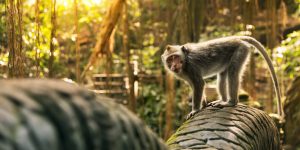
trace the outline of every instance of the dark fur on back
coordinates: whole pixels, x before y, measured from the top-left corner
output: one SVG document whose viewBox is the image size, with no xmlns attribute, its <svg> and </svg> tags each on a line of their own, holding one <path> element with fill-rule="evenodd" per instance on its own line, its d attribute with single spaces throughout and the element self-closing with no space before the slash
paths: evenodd
<svg viewBox="0 0 300 150">
<path fill-rule="evenodd" d="M 206 75 L 208 74 L 211 76 L 216 74 L 221 67 L 223 71 L 225 68 L 226 70 L 225 66 L 227 66 L 231 61 L 233 54 L 240 45 L 240 43 L 236 40 L 233 40 L 229 41 L 224 41 L 216 44 L 212 42 L 211 41 L 202 43 L 194 44 L 186 44 L 185 46 L 189 49 L 189 53 L 186 55 L 187 59 L 185 59 L 185 65 L 186 67 L 195 71 L 201 71 L 201 75 L 204 77 L 210 77 Z"/>
</svg>

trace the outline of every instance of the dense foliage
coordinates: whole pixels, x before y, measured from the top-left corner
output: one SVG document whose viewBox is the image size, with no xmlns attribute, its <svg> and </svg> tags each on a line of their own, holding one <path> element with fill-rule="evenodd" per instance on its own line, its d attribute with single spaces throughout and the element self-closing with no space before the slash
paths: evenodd
<svg viewBox="0 0 300 150">
<path fill-rule="evenodd" d="M 296 31 L 290 34 L 289 34 L 287 38 L 281 42 L 281 46 L 280 46 L 276 49 L 278 53 L 277 61 L 282 64 L 281 70 L 282 69 L 283 69 L 287 77 L 291 78 L 289 79 L 294 79 L 295 77 L 300 75 L 299 73 L 300 69 L 300 31 Z"/>
</svg>

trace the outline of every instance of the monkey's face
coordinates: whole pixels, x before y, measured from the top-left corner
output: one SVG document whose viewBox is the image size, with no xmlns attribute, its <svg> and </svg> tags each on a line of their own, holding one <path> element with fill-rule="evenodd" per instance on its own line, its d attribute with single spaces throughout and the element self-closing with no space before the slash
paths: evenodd
<svg viewBox="0 0 300 150">
<path fill-rule="evenodd" d="M 181 46 L 167 46 L 167 47 L 162 56 L 161 56 L 165 67 L 169 70 L 177 74 L 180 74 L 182 71 L 184 59 L 184 53 L 182 51 Z"/>
<path fill-rule="evenodd" d="M 182 65 L 183 63 L 179 55 L 173 54 L 175 55 L 171 55 L 168 57 L 167 58 L 166 62 L 169 69 L 174 72 L 176 73 L 180 73 L 182 70 Z"/>
</svg>

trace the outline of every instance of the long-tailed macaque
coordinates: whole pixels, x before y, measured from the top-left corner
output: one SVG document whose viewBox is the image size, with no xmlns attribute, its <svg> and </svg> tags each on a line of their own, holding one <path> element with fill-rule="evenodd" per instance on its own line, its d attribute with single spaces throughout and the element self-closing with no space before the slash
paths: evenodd
<svg viewBox="0 0 300 150">
<path fill-rule="evenodd" d="M 239 102 L 238 93 L 241 77 L 244 71 L 245 65 L 247 63 L 249 54 L 251 49 L 256 48 L 264 58 L 268 65 L 274 85 L 278 103 L 278 114 L 282 116 L 281 100 L 278 82 L 272 62 L 262 44 L 253 38 L 246 36 L 231 36 L 194 44 L 190 43 L 181 46 L 179 45 L 168 45 L 162 56 L 162 60 L 166 69 L 174 73 L 178 77 L 188 82 L 193 91 L 192 104 L 192 111 L 188 114 L 187 118 L 191 117 L 199 110 L 208 105 L 216 107 L 223 107 L 234 106 Z M 204 87 L 205 83 L 203 79 L 213 76 L 217 74 L 218 84 L 218 93 L 220 97 L 220 100 L 214 101 L 206 105 L 206 100 L 202 100 Z"/>
</svg>

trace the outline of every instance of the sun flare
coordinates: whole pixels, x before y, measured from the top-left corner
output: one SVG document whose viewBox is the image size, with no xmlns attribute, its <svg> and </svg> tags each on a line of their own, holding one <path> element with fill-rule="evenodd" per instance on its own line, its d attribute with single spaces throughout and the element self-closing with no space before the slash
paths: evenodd
<svg viewBox="0 0 300 150">
<path fill-rule="evenodd" d="M 92 6 L 100 4 L 104 1 L 102 0 L 77 0 L 77 3 L 81 3 L 88 6 Z M 73 4 L 74 2 L 74 0 L 56 0 L 56 1 L 58 5 L 62 5 L 66 7 L 67 7 Z M 27 4 L 30 5 L 34 5 L 36 2 L 36 0 L 27 0 Z"/>
</svg>

